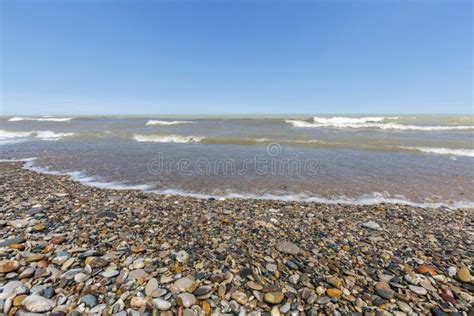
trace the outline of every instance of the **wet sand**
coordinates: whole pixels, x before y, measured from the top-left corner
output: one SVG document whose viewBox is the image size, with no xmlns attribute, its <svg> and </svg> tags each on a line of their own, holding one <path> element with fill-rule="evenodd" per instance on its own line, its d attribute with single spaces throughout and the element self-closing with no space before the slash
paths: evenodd
<svg viewBox="0 0 474 316">
<path fill-rule="evenodd" d="M 22 162 L 1 162 L 0 167 L 0 248 L 2 260 L 0 266 L 1 310 L 10 315 L 28 312 L 77 315 L 81 313 L 129 315 L 205 315 L 213 314 L 290 315 L 412 315 L 423 314 L 444 315 L 472 315 L 474 283 L 471 273 L 473 267 L 474 223 L 473 209 L 428 209 L 399 205 L 383 205 L 359 206 L 244 199 L 219 200 L 160 195 L 129 190 L 118 191 L 93 188 L 71 181 L 66 176 L 46 175 L 22 169 Z"/>
</svg>

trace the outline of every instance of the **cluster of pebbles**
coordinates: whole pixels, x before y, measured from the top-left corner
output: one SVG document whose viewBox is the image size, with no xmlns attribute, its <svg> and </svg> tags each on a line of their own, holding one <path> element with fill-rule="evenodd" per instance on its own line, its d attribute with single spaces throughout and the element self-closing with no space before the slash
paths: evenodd
<svg viewBox="0 0 474 316">
<path fill-rule="evenodd" d="M 474 285 L 471 270 L 473 266 L 473 210 L 428 209 L 399 205 L 356 206 L 243 199 L 221 200 L 159 195 L 128 190 L 121 191 L 92 188 L 73 182 L 62 176 L 40 174 L 22 169 L 21 163 L 3 162 L 0 166 L 0 311 L 8 315 L 30 315 L 39 314 L 62 315 L 96 314 L 111 315 L 301 315 L 473 315 Z"/>
</svg>

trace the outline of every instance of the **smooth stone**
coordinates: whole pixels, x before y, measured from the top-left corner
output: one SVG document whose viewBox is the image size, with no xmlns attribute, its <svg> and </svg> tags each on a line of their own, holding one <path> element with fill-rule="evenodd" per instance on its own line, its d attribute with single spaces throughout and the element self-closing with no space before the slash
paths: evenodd
<svg viewBox="0 0 474 316">
<path fill-rule="evenodd" d="M 412 313 L 413 311 L 413 309 L 406 303 L 402 301 L 397 301 L 397 304 L 400 309 L 401 310 L 406 313 Z"/>
<path fill-rule="evenodd" d="M 273 272 L 277 271 L 277 265 L 272 263 L 268 263 L 266 266 L 266 268 L 269 272 Z"/>
<path fill-rule="evenodd" d="M 3 291 L 0 295 L 0 298 L 5 299 L 6 299 L 11 295 L 9 294 L 15 293 L 15 290 L 24 286 L 24 285 L 22 282 L 18 281 L 11 281 L 9 282 L 3 286 Z"/>
<path fill-rule="evenodd" d="M 451 266 L 447 268 L 446 272 L 449 277 L 454 277 L 457 273 L 457 268 L 455 266 Z"/>
<path fill-rule="evenodd" d="M 330 277 L 326 279 L 326 282 L 335 287 L 338 288 L 342 287 L 343 283 L 343 281 L 337 277 Z"/>
<path fill-rule="evenodd" d="M 43 297 L 38 295 L 33 294 L 29 296 L 24 299 L 23 304 L 28 311 L 41 313 L 50 311 L 51 309 L 55 307 L 55 302 L 52 300 Z"/>
<path fill-rule="evenodd" d="M 129 272 L 127 280 L 130 281 L 138 279 L 142 279 L 146 277 L 148 275 L 145 270 L 141 269 L 137 269 Z"/>
<path fill-rule="evenodd" d="M 394 295 L 394 291 L 393 291 L 389 289 L 382 288 L 378 288 L 377 290 L 376 288 L 376 294 L 385 299 L 391 299 Z"/>
<path fill-rule="evenodd" d="M 76 273 L 78 274 L 74 275 L 74 279 L 76 283 L 80 283 L 84 282 L 89 279 L 89 275 L 86 274 L 81 272 L 82 273 Z"/>
<path fill-rule="evenodd" d="M 14 271 L 16 271 L 19 267 L 20 265 L 18 261 L 14 260 L 4 260 L 0 261 L 0 273 L 8 273 Z"/>
<path fill-rule="evenodd" d="M 193 293 L 195 295 L 199 297 L 207 294 L 211 292 L 212 288 L 212 286 L 206 285 L 207 286 L 202 286 L 196 289 Z"/>
<path fill-rule="evenodd" d="M 154 290 L 151 294 L 150 296 L 154 298 L 160 297 L 164 296 L 167 292 L 167 290 L 161 288 L 157 288 L 159 289 Z"/>
<path fill-rule="evenodd" d="M 117 219 L 118 217 L 118 216 L 115 212 L 106 210 L 98 213 L 97 216 L 100 218 L 104 218 Z"/>
<path fill-rule="evenodd" d="M 282 292 L 268 292 L 270 293 L 265 293 L 264 297 L 264 301 L 271 304 L 279 304 L 284 298 L 284 296 Z"/>
<path fill-rule="evenodd" d="M 381 226 L 377 223 L 373 221 L 369 221 L 364 223 L 363 224 L 362 226 L 366 228 L 373 229 L 379 229 L 380 227 Z"/>
<path fill-rule="evenodd" d="M 97 305 L 97 299 L 94 295 L 88 294 L 80 298 L 80 303 L 84 303 L 87 306 L 91 308 Z"/>
<path fill-rule="evenodd" d="M 253 281 L 249 281 L 248 283 L 247 281 L 247 287 L 248 287 L 254 290 L 258 290 L 259 291 L 263 289 L 263 286 L 260 284 Z"/>
<path fill-rule="evenodd" d="M 150 296 L 152 296 L 152 293 L 159 288 L 159 283 L 157 279 L 155 278 L 151 278 L 147 283 L 145 287 L 145 295 Z"/>
<path fill-rule="evenodd" d="M 194 283 L 191 279 L 187 278 L 181 278 L 177 280 L 176 280 L 173 285 L 178 290 L 182 292 L 185 292 L 192 287 Z"/>
<path fill-rule="evenodd" d="M 410 285 L 408 286 L 410 290 L 419 295 L 425 295 L 427 294 L 427 290 L 425 288 L 413 285 Z"/>
<path fill-rule="evenodd" d="M 318 298 L 316 302 L 317 304 L 321 304 L 323 305 L 329 303 L 331 300 L 331 298 L 327 296 L 323 296 L 319 298 Z"/>
<path fill-rule="evenodd" d="M 145 305 L 146 305 L 146 299 L 143 297 L 134 296 L 130 301 L 130 306 L 135 309 L 138 309 Z"/>
<path fill-rule="evenodd" d="M 13 244 L 21 244 L 25 242 L 25 239 L 21 237 L 15 237 L 13 238 L 7 239 L 3 241 L 0 242 L 0 247 L 6 247 Z"/>
<path fill-rule="evenodd" d="M 171 303 L 163 299 L 159 298 L 154 298 L 152 301 L 152 305 L 156 307 L 158 309 L 162 311 L 165 311 L 170 309 L 171 307 Z"/>
<path fill-rule="evenodd" d="M 102 258 L 98 257 L 87 257 L 84 263 L 90 266 L 94 269 L 97 268 L 101 268 L 105 267 L 109 265 L 108 261 Z"/>
<path fill-rule="evenodd" d="M 289 259 L 286 263 L 287 266 L 291 269 L 295 270 L 299 270 L 299 266 L 297 264 L 290 260 Z"/>
<path fill-rule="evenodd" d="M 181 263 L 185 263 L 189 259 L 189 255 L 186 251 L 182 250 L 176 253 L 176 260 Z"/>
<path fill-rule="evenodd" d="M 279 311 L 284 314 L 288 312 L 291 308 L 291 306 L 288 302 L 286 303 L 281 306 L 280 305 Z"/>
<path fill-rule="evenodd" d="M 193 294 L 187 293 L 183 293 L 179 295 L 178 295 L 176 299 L 177 304 L 186 308 L 189 307 L 190 307 L 196 303 L 196 298 Z"/>
<path fill-rule="evenodd" d="M 301 252 L 301 249 L 295 244 L 287 241 L 283 241 L 276 244 L 276 249 L 281 252 L 284 253 L 288 254 L 297 255 Z"/>
<path fill-rule="evenodd" d="M 329 297 L 339 298 L 342 294 L 342 291 L 336 288 L 330 288 L 329 290 L 328 288 L 326 292 Z"/>
<path fill-rule="evenodd" d="M 463 266 L 457 272 L 457 278 L 461 281 L 467 283 L 471 282 L 472 278 L 470 271 L 467 267 Z"/>
<path fill-rule="evenodd" d="M 110 271 L 105 271 L 101 273 L 102 276 L 106 278 L 112 278 L 118 275 L 119 275 L 119 271 L 117 270 L 108 270 Z"/>
<path fill-rule="evenodd" d="M 248 299 L 247 295 L 244 292 L 240 291 L 235 291 L 237 292 L 233 292 L 231 296 L 235 301 L 242 305 L 245 305 L 247 303 Z"/>
</svg>

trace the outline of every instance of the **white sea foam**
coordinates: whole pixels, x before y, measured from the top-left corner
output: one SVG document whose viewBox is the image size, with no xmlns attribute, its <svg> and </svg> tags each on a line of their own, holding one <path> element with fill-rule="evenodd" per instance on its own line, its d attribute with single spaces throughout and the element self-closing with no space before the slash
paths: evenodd
<svg viewBox="0 0 474 316">
<path fill-rule="evenodd" d="M 325 118 L 315 117 L 313 123 L 311 122 L 299 120 L 285 120 L 285 122 L 291 124 L 295 127 L 306 128 L 351 128 L 355 129 L 360 128 L 369 128 L 387 130 L 411 130 L 430 131 L 453 130 L 469 130 L 474 129 L 474 126 L 460 125 L 408 125 L 396 123 L 383 123 L 384 120 L 389 119 L 396 119 L 399 117 L 377 117 L 355 118 L 336 117 L 330 118 Z"/>
<path fill-rule="evenodd" d="M 43 131 L 10 131 L 0 130 L 0 141 L 9 140 L 11 144 L 14 140 L 18 142 L 21 139 L 32 137 L 38 138 L 42 140 L 58 140 L 67 137 L 74 136 L 76 133 L 57 133 L 49 130 Z"/>
<path fill-rule="evenodd" d="M 78 171 L 68 172 L 62 172 L 51 170 L 47 168 L 39 167 L 34 165 L 35 158 L 26 158 L 28 159 L 8 160 L 4 161 L 25 161 L 24 167 L 25 169 L 45 174 L 58 175 L 64 175 L 68 176 L 71 180 L 76 181 L 88 186 L 95 187 L 103 189 L 124 190 L 135 190 L 148 191 L 152 189 L 154 185 L 130 185 L 125 183 L 117 182 L 110 182 L 102 181 L 97 178 L 88 176 L 83 172 Z"/>
<path fill-rule="evenodd" d="M 0 130 L 0 139 L 5 139 L 20 138 L 27 137 L 31 136 L 31 132 L 13 131 Z"/>
<path fill-rule="evenodd" d="M 165 126 L 172 125 L 185 124 L 189 124 L 194 122 L 190 121 L 170 121 L 154 120 L 150 120 L 145 124 L 148 125 L 160 125 Z"/>
<path fill-rule="evenodd" d="M 400 117 L 362 117 L 358 118 L 350 117 L 314 117 L 313 119 L 315 123 L 328 124 L 357 124 L 371 122 L 381 122 L 387 119 L 397 119 Z"/>
<path fill-rule="evenodd" d="M 414 202 L 401 197 L 393 198 L 381 193 L 375 192 L 369 195 L 365 195 L 358 198 L 350 198 L 345 196 L 330 198 L 315 196 L 310 196 L 304 193 L 296 194 L 279 195 L 269 194 L 260 195 L 243 193 L 233 193 L 221 195 L 204 194 L 171 189 L 167 189 L 165 190 L 159 190 L 151 191 L 157 194 L 187 196 L 204 199 L 210 198 L 214 198 L 223 200 L 228 199 L 245 199 L 268 200 L 290 201 L 305 202 L 310 202 L 333 205 L 337 204 L 350 205 L 367 205 L 390 204 L 395 204 L 426 208 L 437 208 L 444 207 L 452 209 L 467 208 L 474 208 L 474 201 L 457 201 L 449 203 L 433 202 Z"/>
<path fill-rule="evenodd" d="M 9 119 L 10 122 L 21 121 L 40 121 L 59 122 L 64 122 L 69 121 L 73 119 L 72 117 L 13 117 Z"/>
<path fill-rule="evenodd" d="M 195 143 L 199 142 L 205 138 L 205 137 L 195 136 L 191 136 L 169 135 L 146 135 L 134 134 L 133 139 L 139 142 L 149 142 L 172 143 Z"/>
<path fill-rule="evenodd" d="M 37 159 L 36 157 L 31 157 L 33 158 L 29 158 L 13 159 L 0 159 L 0 162 L 29 162 L 33 161 Z"/>
<path fill-rule="evenodd" d="M 472 149 L 458 149 L 446 148 L 424 147 L 401 147 L 404 149 L 420 151 L 426 153 L 430 153 L 444 155 L 464 156 L 467 157 L 474 157 L 474 150 Z"/>
</svg>

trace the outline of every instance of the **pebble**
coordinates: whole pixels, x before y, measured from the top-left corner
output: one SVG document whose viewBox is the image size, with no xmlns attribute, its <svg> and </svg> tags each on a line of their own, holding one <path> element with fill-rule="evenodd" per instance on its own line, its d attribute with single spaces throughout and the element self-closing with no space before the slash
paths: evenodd
<svg viewBox="0 0 474 316">
<path fill-rule="evenodd" d="M 50 311 L 55 305 L 55 302 L 51 300 L 35 294 L 27 296 L 23 301 L 23 304 L 27 310 L 31 312 L 42 313 Z"/>
<path fill-rule="evenodd" d="M 0 273 L 6 273 L 10 272 L 15 271 L 19 268 L 19 262 L 15 260 L 3 260 L 1 261 L 0 262 Z"/>
<path fill-rule="evenodd" d="M 159 286 L 159 283 L 157 279 L 155 278 L 151 278 L 147 283 L 145 289 L 145 294 L 148 296 L 152 296 L 153 292 L 157 290 Z"/>
<path fill-rule="evenodd" d="M 238 291 L 234 292 L 233 292 L 231 296 L 235 301 L 242 305 L 245 305 L 247 303 L 248 299 L 247 295 L 244 292 Z"/>
<path fill-rule="evenodd" d="M 283 293 L 279 292 L 268 292 L 270 293 L 265 293 L 264 297 L 264 301 L 271 304 L 279 304 L 284 298 L 284 297 Z"/>
<path fill-rule="evenodd" d="M 170 302 L 160 298 L 154 298 L 152 301 L 153 306 L 154 306 L 160 310 L 162 311 L 166 311 L 170 309 L 172 305 L 171 304 Z"/>
<path fill-rule="evenodd" d="M 283 241 L 276 244 L 276 249 L 281 252 L 286 254 L 297 255 L 299 254 L 301 250 L 296 244 L 287 241 Z"/>
<path fill-rule="evenodd" d="M 472 277 L 470 271 L 467 267 L 463 266 L 457 272 L 457 278 L 462 282 L 468 283 L 472 281 Z"/>
<path fill-rule="evenodd" d="M 97 305 L 97 299 L 94 295 L 88 294 L 80 298 L 80 303 L 84 303 L 86 306 L 91 308 Z"/>
<path fill-rule="evenodd" d="M 328 288 L 326 292 L 329 297 L 339 298 L 342 294 L 342 291 L 336 288 L 330 288 L 329 290 Z"/>
<path fill-rule="evenodd" d="M 178 295 L 176 299 L 177 304 L 186 308 L 189 307 L 190 307 L 196 303 L 196 298 L 193 294 L 187 293 L 183 293 L 179 295 Z"/>
<path fill-rule="evenodd" d="M 411 285 L 408 286 L 410 290 L 419 295 L 425 295 L 427 294 L 427 290 L 425 288 L 417 286 Z"/>
<path fill-rule="evenodd" d="M 368 221 L 364 223 L 363 222 L 363 227 L 371 229 L 379 229 L 380 227 L 381 226 L 377 223 L 373 221 Z"/>
</svg>

